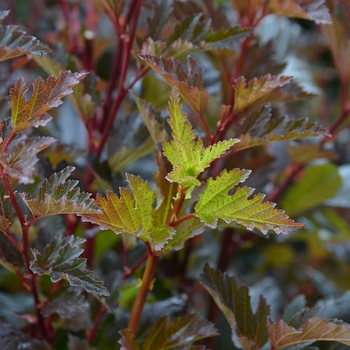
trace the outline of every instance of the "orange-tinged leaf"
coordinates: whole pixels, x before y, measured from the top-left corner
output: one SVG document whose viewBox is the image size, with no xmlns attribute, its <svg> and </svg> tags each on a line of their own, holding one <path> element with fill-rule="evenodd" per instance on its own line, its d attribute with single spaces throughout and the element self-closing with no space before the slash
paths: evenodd
<svg viewBox="0 0 350 350">
<path fill-rule="evenodd" d="M 350 346 L 350 326 L 347 324 L 337 324 L 331 321 L 324 319 L 314 317 L 316 318 L 311 318 L 298 330 L 288 325 L 282 320 L 275 324 L 271 324 L 268 326 L 270 341 L 274 349 L 279 349 L 290 345 L 313 341 L 336 341 L 346 345 Z"/>
<path fill-rule="evenodd" d="M 33 94 L 27 102 L 25 95 L 28 89 L 27 88 L 23 78 L 20 78 L 10 90 L 10 103 L 12 111 L 12 123 L 13 131 L 17 132 L 29 126 L 33 126 L 37 127 L 41 125 L 46 125 L 51 118 L 47 113 L 47 111 L 58 106 L 62 103 L 61 99 L 68 94 L 72 93 L 72 87 L 78 83 L 88 73 L 73 73 L 69 71 L 59 73 L 61 74 L 57 77 L 50 76 L 45 80 L 39 77 L 33 83 Z"/>
<path fill-rule="evenodd" d="M 288 76 L 272 76 L 269 74 L 258 79 L 256 77 L 247 84 L 245 78 L 241 77 L 237 79 L 234 84 L 235 95 L 234 112 L 238 112 L 242 110 L 248 106 L 254 103 L 268 93 L 287 84 L 291 81 L 292 77 Z"/>
<path fill-rule="evenodd" d="M 28 35 L 23 31 L 19 30 L 17 26 L 10 25 L 6 26 L 0 25 L 0 62 L 9 59 L 18 57 L 29 54 L 37 55 L 41 55 L 47 53 L 51 51 L 50 49 L 39 42 L 35 37 Z M 0 14 L 4 14 L 5 10 Z"/>
<path fill-rule="evenodd" d="M 208 103 L 208 92 L 204 90 L 203 86 L 202 75 L 203 73 L 197 62 L 192 58 L 188 56 L 188 73 L 186 73 L 181 62 L 174 58 L 164 58 L 146 54 L 144 55 L 140 55 L 140 58 L 146 61 L 151 67 L 154 70 L 164 78 L 171 87 L 176 86 L 181 96 L 197 113 L 201 113 Z"/>
</svg>

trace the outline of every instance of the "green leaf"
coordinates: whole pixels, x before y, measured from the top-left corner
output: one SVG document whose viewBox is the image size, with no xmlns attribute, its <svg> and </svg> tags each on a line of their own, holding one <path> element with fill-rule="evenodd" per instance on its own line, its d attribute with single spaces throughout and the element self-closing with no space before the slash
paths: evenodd
<svg viewBox="0 0 350 350">
<path fill-rule="evenodd" d="M 291 81 L 292 77 L 286 76 L 272 76 L 269 74 L 258 79 L 256 77 L 247 84 L 244 77 L 240 77 L 235 80 L 234 87 L 235 94 L 234 92 L 235 99 L 234 108 L 234 112 L 239 112 L 244 109 L 251 104 L 255 103 L 265 95 L 272 91 L 281 87 L 287 84 Z"/>
<path fill-rule="evenodd" d="M 47 53 L 51 51 L 50 49 L 39 42 L 35 37 L 28 35 L 23 31 L 19 30 L 17 26 L 11 25 L 6 26 L 0 25 L 0 62 L 9 59 L 18 57 L 29 54 L 37 55 L 41 55 Z M 4 14 L 5 10 L 1 13 Z"/>
<path fill-rule="evenodd" d="M 19 193 L 22 199 L 36 218 L 50 215 L 61 214 L 79 214 L 88 213 L 95 214 L 100 212 L 99 208 L 94 205 L 90 193 L 80 192 L 80 190 L 77 186 L 78 182 L 77 180 L 67 180 L 68 178 L 75 168 L 73 167 L 66 167 L 65 169 L 58 173 L 53 174 L 49 179 L 45 179 L 39 188 L 38 194 L 36 198 L 34 198 L 28 193 Z"/>
<path fill-rule="evenodd" d="M 286 234 L 304 226 L 293 221 L 281 210 L 274 209 L 275 203 L 263 202 L 265 195 L 261 194 L 256 195 L 250 199 L 249 198 L 254 190 L 247 187 L 238 187 L 232 195 L 229 195 L 233 187 L 246 180 L 250 173 L 249 170 L 232 169 L 231 171 L 223 170 L 219 176 L 214 180 L 210 177 L 207 182 L 207 187 L 199 197 L 199 200 L 195 207 L 196 216 L 200 218 L 207 226 L 214 228 L 217 226 L 217 219 L 222 219 L 229 224 L 232 221 L 236 222 L 245 226 L 250 230 L 256 228 L 265 233 L 269 230 L 273 230 L 277 234 L 282 233 Z"/>
<path fill-rule="evenodd" d="M 180 347 L 187 346 L 200 339 L 201 339 L 218 335 L 217 331 L 209 321 L 203 320 L 199 320 L 196 315 L 189 315 L 170 321 L 169 317 L 163 317 L 156 322 L 150 331 L 144 343 L 143 350 L 165 350 Z"/>
<path fill-rule="evenodd" d="M 255 110 L 244 118 L 241 125 L 236 134 L 241 141 L 235 148 L 236 151 L 241 150 L 274 142 L 291 140 L 314 136 L 329 135 L 326 129 L 314 122 L 309 121 L 307 118 L 293 119 L 287 116 L 276 116 L 271 113 L 272 109 L 270 104 L 268 103 Z"/>
<path fill-rule="evenodd" d="M 287 325 L 282 319 L 277 324 L 270 324 L 268 327 L 270 341 L 272 346 L 276 349 L 280 349 L 286 346 L 312 341 L 336 341 L 346 345 L 350 346 L 350 326 L 346 324 L 342 325 L 320 318 L 310 318 L 299 330 Z"/>
<path fill-rule="evenodd" d="M 127 180 L 132 190 L 124 188 L 120 188 L 120 197 L 115 193 L 107 191 L 106 198 L 98 194 L 94 204 L 103 210 L 101 214 L 90 215 L 84 214 L 82 219 L 95 223 L 99 225 L 102 230 L 110 229 L 118 234 L 124 232 L 135 235 L 144 241 L 150 243 L 154 250 L 158 251 L 162 249 L 165 243 L 172 238 L 174 231 L 172 228 L 164 225 L 157 226 L 153 216 L 155 210 L 153 206 L 155 195 L 148 182 L 144 181 L 138 176 L 127 174 Z"/>
<path fill-rule="evenodd" d="M 79 247 L 86 240 L 72 236 L 64 237 L 60 235 L 56 235 L 45 249 L 42 254 L 36 250 L 32 250 L 34 258 L 30 266 L 31 270 L 35 273 L 41 275 L 45 274 L 50 276 L 53 283 L 55 283 L 63 279 L 67 280 L 71 286 L 83 287 L 87 292 L 96 294 L 100 296 L 108 296 L 109 294 L 108 290 L 103 286 L 102 282 L 95 280 L 93 276 L 93 272 L 86 270 L 86 259 L 78 257 L 82 254 L 83 249 Z"/>
<path fill-rule="evenodd" d="M 170 97 L 169 108 L 170 119 L 168 121 L 172 129 L 173 140 L 163 143 L 164 154 L 173 166 L 173 171 L 167 175 L 167 179 L 171 182 L 176 182 L 182 184 L 183 188 L 190 194 L 193 188 L 200 185 L 200 181 L 196 177 L 208 167 L 209 167 L 211 162 L 218 158 L 227 151 L 227 149 L 239 141 L 238 139 L 232 139 L 220 142 L 205 148 L 200 138 L 195 141 L 195 132 L 184 114 L 181 114 L 181 107 L 179 95 L 177 89 L 174 87 Z"/>
<path fill-rule="evenodd" d="M 323 204 L 326 200 L 331 198 L 336 195 L 342 184 L 342 181 L 336 166 L 332 164 L 322 164 L 320 165 L 313 165 L 306 168 L 302 177 L 295 183 L 290 186 L 285 193 L 281 201 L 282 206 L 290 216 L 294 217 Z"/>
<path fill-rule="evenodd" d="M 6 151 L 8 155 L 5 163 L 0 158 L 0 162 L 4 168 L 4 172 L 13 178 L 18 180 L 22 184 L 34 183 L 34 178 L 35 164 L 38 162 L 37 153 L 47 148 L 57 141 L 56 139 L 49 137 L 33 137 L 20 141 L 16 140 L 12 142 Z"/>
<path fill-rule="evenodd" d="M 197 62 L 193 58 L 189 57 L 187 62 L 188 70 L 188 75 L 185 71 L 180 61 L 174 58 L 165 58 L 144 54 L 139 57 L 147 62 L 146 63 L 150 65 L 150 67 L 163 77 L 170 86 L 175 86 L 184 100 L 199 114 L 204 110 L 208 102 L 208 92 L 203 90 L 202 71 Z"/>
<path fill-rule="evenodd" d="M 82 312 L 89 310 L 89 304 L 82 294 L 80 289 L 71 287 L 67 288 L 61 288 L 54 292 L 53 295 L 50 295 L 50 300 L 45 300 L 41 308 L 41 312 L 44 317 L 47 317 L 55 313 L 57 313 L 61 318 L 65 318 L 70 319 Z"/>
<path fill-rule="evenodd" d="M 17 132 L 29 126 L 33 126 L 37 127 L 46 125 L 51 118 L 47 113 L 47 111 L 58 106 L 62 103 L 61 99 L 68 94 L 73 92 L 71 88 L 80 82 L 79 81 L 88 74 L 86 73 L 71 73 L 70 71 L 60 72 L 59 77 L 49 76 L 45 81 L 40 77 L 35 80 L 33 84 L 33 94 L 27 102 L 25 95 L 28 89 L 23 78 L 20 78 L 10 90 L 10 103 L 12 111 L 12 123 L 13 131 Z"/>
<path fill-rule="evenodd" d="M 267 318 L 271 309 L 266 303 L 265 299 L 261 296 L 255 314 L 252 310 L 250 300 L 249 291 L 246 286 L 238 286 L 235 278 L 227 275 L 226 273 L 216 272 L 206 264 L 204 272 L 201 276 L 201 283 L 213 298 L 217 305 L 223 313 L 231 327 L 237 331 L 238 339 L 244 349 L 259 349 L 268 341 L 267 324 Z"/>
</svg>

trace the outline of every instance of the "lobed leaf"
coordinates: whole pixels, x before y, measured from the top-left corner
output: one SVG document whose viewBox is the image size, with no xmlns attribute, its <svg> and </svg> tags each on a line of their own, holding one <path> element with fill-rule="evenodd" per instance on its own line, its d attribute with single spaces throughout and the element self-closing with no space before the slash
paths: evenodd
<svg viewBox="0 0 350 350">
<path fill-rule="evenodd" d="M 125 329 L 119 332 L 120 333 L 122 337 L 118 342 L 121 346 L 120 350 L 140 350 L 140 348 L 137 342 L 135 335 L 132 331 L 128 329 Z"/>
<path fill-rule="evenodd" d="M 9 59 L 18 57 L 29 54 L 37 55 L 41 55 L 52 51 L 47 47 L 39 42 L 39 40 L 32 36 L 28 35 L 23 31 L 18 28 L 17 26 L 11 25 L 4 26 L 0 24 L 0 62 Z M 1 11 L 1 19 L 8 14 L 8 11 Z"/>
<path fill-rule="evenodd" d="M 34 183 L 34 178 L 35 164 L 38 162 L 37 153 L 47 148 L 57 141 L 57 140 L 51 137 L 31 137 L 21 141 L 13 141 L 10 145 L 6 151 L 8 155 L 5 163 L 0 157 L 0 161 L 4 168 L 4 172 L 13 178 L 18 180 L 22 184 Z"/>
<path fill-rule="evenodd" d="M 204 272 L 201 276 L 201 283 L 213 298 L 215 302 L 226 318 L 232 329 L 236 331 L 240 342 L 244 349 L 259 349 L 268 341 L 267 322 L 267 318 L 270 312 L 270 308 L 266 303 L 265 299 L 261 296 L 258 306 L 255 313 L 253 313 L 250 301 L 249 291 L 246 286 L 238 286 L 235 278 L 227 275 L 226 273 L 216 272 L 206 264 Z"/>
<path fill-rule="evenodd" d="M 51 118 L 47 113 L 47 111 L 58 106 L 62 103 L 61 99 L 68 94 L 72 93 L 72 87 L 78 83 L 88 73 L 71 73 L 70 71 L 60 72 L 59 77 L 50 76 L 45 80 L 40 77 L 35 80 L 33 84 L 33 94 L 27 102 L 25 95 L 28 89 L 27 88 L 23 78 L 20 78 L 10 90 L 10 103 L 12 111 L 12 127 L 14 132 L 17 132 L 29 126 L 34 126 L 36 127 L 46 125 Z"/>
<path fill-rule="evenodd" d="M 287 84 L 291 81 L 292 77 L 288 76 L 272 76 L 269 74 L 260 78 L 255 78 L 247 84 L 245 78 L 241 77 L 235 80 L 234 87 L 234 95 L 235 99 L 234 108 L 234 112 L 239 112 L 248 106 L 256 102 L 265 95 L 272 91 L 281 87 Z"/>
<path fill-rule="evenodd" d="M 118 234 L 124 232 L 135 235 L 144 241 L 150 243 L 154 250 L 158 251 L 162 249 L 165 243 L 172 238 L 174 231 L 173 229 L 164 225 L 157 225 L 154 219 L 154 210 L 153 205 L 155 198 L 155 194 L 148 183 L 139 177 L 127 174 L 127 180 L 132 190 L 124 188 L 120 188 L 120 197 L 115 193 L 108 191 L 105 197 L 98 195 L 94 203 L 101 209 L 102 214 L 86 214 L 82 215 L 84 220 L 98 224 L 102 230 L 110 229 Z"/>
<path fill-rule="evenodd" d="M 299 330 L 287 325 L 282 319 L 277 324 L 269 324 L 268 329 L 271 345 L 277 350 L 290 345 L 313 341 L 336 341 L 346 345 L 350 346 L 350 326 L 347 324 L 337 324 L 329 320 L 314 317 L 309 319 Z"/>
<path fill-rule="evenodd" d="M 197 62 L 193 58 L 189 57 L 187 63 L 188 69 L 188 73 L 186 73 L 180 61 L 174 58 L 165 58 L 145 54 L 140 56 L 141 59 L 145 60 L 148 65 L 160 75 L 161 75 L 170 86 L 176 86 L 182 97 L 197 113 L 202 113 L 208 102 L 208 92 L 203 90 L 202 71 Z"/>
<path fill-rule="evenodd" d="M 218 335 L 217 331 L 214 327 L 213 324 L 206 320 L 199 320 L 196 315 L 187 315 L 172 321 L 167 317 L 163 317 L 156 322 L 150 331 L 145 341 L 142 350 L 162 350 L 176 348 L 182 349 L 183 346 L 188 346 L 197 340 Z"/>
<path fill-rule="evenodd" d="M 87 292 L 96 294 L 100 296 L 108 296 L 109 294 L 108 290 L 103 286 L 102 282 L 98 281 L 94 279 L 93 272 L 86 270 L 86 259 L 79 258 L 83 251 L 84 250 L 78 246 L 86 241 L 86 240 L 72 236 L 64 237 L 60 235 L 56 235 L 52 240 L 49 245 L 47 245 L 42 254 L 36 250 L 32 250 L 34 257 L 30 267 L 33 272 L 40 275 L 49 275 L 53 284 L 63 279 L 67 280 L 71 286 L 83 287 Z"/>
<path fill-rule="evenodd" d="M 267 6 L 270 13 L 277 15 L 279 15 L 298 18 L 312 20 L 319 24 L 331 24 L 332 22 L 330 14 L 328 9 L 326 5 L 326 0 L 300 0 L 302 1 L 292 0 L 287 1 L 281 0 L 270 0 Z"/>
<path fill-rule="evenodd" d="M 22 199 L 36 218 L 50 215 L 61 214 L 95 214 L 100 212 L 99 208 L 93 204 L 93 200 L 90 193 L 80 192 L 80 188 L 76 187 L 79 181 L 73 180 L 66 181 L 75 168 L 73 167 L 67 167 L 59 173 L 56 173 L 49 178 L 44 180 L 42 184 L 40 185 L 37 197 L 33 198 L 30 193 L 19 193 Z"/>
<path fill-rule="evenodd" d="M 327 130 L 323 127 L 314 122 L 309 121 L 307 118 L 293 119 L 287 116 L 275 116 L 271 114 L 272 106 L 268 103 L 255 110 L 244 118 L 241 125 L 236 134 L 241 141 L 235 148 L 236 151 L 273 142 L 292 140 L 297 139 L 314 136 L 328 135 Z"/>
<path fill-rule="evenodd" d="M 205 149 L 201 139 L 195 140 L 195 132 L 184 114 L 181 114 L 181 107 L 179 95 L 177 89 L 173 88 L 170 98 L 169 105 L 169 111 L 170 117 L 168 121 L 172 129 L 173 140 L 163 143 L 164 154 L 173 166 L 173 171 L 167 175 L 167 179 L 171 182 L 176 182 L 182 184 L 183 188 L 190 194 L 194 187 L 200 185 L 200 181 L 196 177 L 208 167 L 209 167 L 211 162 L 218 158 L 227 151 L 227 149 L 239 141 L 235 139 L 219 142 Z"/>
<path fill-rule="evenodd" d="M 256 195 L 250 199 L 249 198 L 254 190 L 247 187 L 240 187 L 236 189 L 232 195 L 229 195 L 233 187 L 246 180 L 250 173 L 249 170 L 232 169 L 231 171 L 223 170 L 219 176 L 214 180 L 210 177 L 207 182 L 207 186 L 203 192 L 199 197 L 199 200 L 195 207 L 196 216 L 208 226 L 214 228 L 217 226 L 217 219 L 222 219 L 228 223 L 233 221 L 243 225 L 250 230 L 256 228 L 266 234 L 268 230 L 272 230 L 277 234 L 282 233 L 286 234 L 304 226 L 290 219 L 282 210 L 274 209 L 275 203 L 263 202 L 265 195 L 261 194 Z"/>
</svg>

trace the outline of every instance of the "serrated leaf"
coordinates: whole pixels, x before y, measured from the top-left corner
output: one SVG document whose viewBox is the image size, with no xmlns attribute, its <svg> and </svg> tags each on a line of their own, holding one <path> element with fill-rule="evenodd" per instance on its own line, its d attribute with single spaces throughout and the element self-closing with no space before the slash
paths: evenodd
<svg viewBox="0 0 350 350">
<path fill-rule="evenodd" d="M 50 300 L 46 300 L 41 307 L 41 312 L 44 317 L 47 317 L 56 312 L 61 318 L 65 318 L 70 319 L 82 312 L 89 310 L 89 303 L 87 302 L 79 289 L 71 287 L 67 288 L 61 288 L 52 295 L 54 296 L 50 296 Z"/>
<path fill-rule="evenodd" d="M 18 180 L 22 184 L 34 183 L 34 178 L 35 164 L 38 162 L 37 153 L 47 148 L 57 141 L 57 140 L 51 137 L 32 137 L 18 142 L 16 141 L 11 143 L 6 152 L 8 156 L 5 163 L 0 160 L 4 168 L 4 172 L 13 178 Z"/>
<path fill-rule="evenodd" d="M 181 107 L 179 95 L 177 89 L 173 88 L 169 103 L 169 110 L 170 118 L 168 121 L 172 129 L 173 140 L 163 143 L 164 154 L 173 166 L 173 171 L 167 175 L 167 179 L 171 182 L 176 182 L 182 184 L 183 188 L 187 191 L 189 196 L 194 187 L 200 185 L 200 181 L 196 177 L 208 167 L 209 167 L 211 162 L 218 158 L 228 150 L 233 145 L 240 141 L 235 139 L 219 142 L 204 149 L 204 147 L 201 139 L 195 140 L 195 132 L 184 114 L 181 114 Z"/>
<path fill-rule="evenodd" d="M 297 139 L 314 136 L 329 135 L 326 129 L 314 122 L 309 121 L 307 118 L 293 119 L 287 116 L 275 116 L 271 114 L 272 109 L 270 104 L 265 104 L 246 116 L 243 120 L 241 125 L 236 134 L 241 141 L 235 148 L 236 151 L 273 142 L 292 140 Z"/>
<path fill-rule="evenodd" d="M 201 283 L 213 298 L 217 305 L 223 313 L 231 327 L 236 330 L 243 349 L 259 349 L 268 341 L 267 326 L 267 318 L 271 309 L 266 303 L 265 299 L 261 296 L 255 313 L 253 313 L 250 301 L 249 291 L 246 286 L 238 286 L 235 278 L 227 275 L 226 273 L 216 272 L 206 264 L 204 272 L 201 276 Z"/>
<path fill-rule="evenodd" d="M 73 180 L 67 180 L 68 178 L 75 168 L 73 167 L 68 167 L 58 173 L 53 174 L 49 179 L 45 179 L 39 188 L 38 194 L 36 198 L 34 198 L 28 193 L 19 193 L 22 199 L 36 218 L 50 215 L 63 214 L 81 214 L 88 213 L 95 214 L 100 212 L 99 208 L 93 204 L 93 200 L 90 193 L 80 192 L 80 188 L 76 187 L 79 181 Z"/>
<path fill-rule="evenodd" d="M 302 1 L 292 0 L 287 1 L 281 0 L 270 0 L 267 6 L 270 13 L 277 15 L 313 20 L 318 24 L 331 24 L 332 22 L 330 14 L 328 9 L 325 4 L 327 0 L 300 0 Z"/>
<path fill-rule="evenodd" d="M 30 266 L 31 270 L 35 273 L 41 275 L 45 274 L 50 276 L 53 283 L 55 283 L 63 279 L 67 280 L 71 286 L 83 287 L 87 292 L 96 294 L 100 296 L 108 296 L 109 294 L 108 290 L 103 286 L 102 282 L 98 281 L 94 279 L 93 272 L 86 270 L 86 259 L 80 258 L 83 250 L 79 245 L 85 242 L 86 240 L 72 236 L 64 237 L 60 235 L 56 235 L 45 249 L 42 254 L 36 250 L 32 250 L 34 258 Z"/>
<path fill-rule="evenodd" d="M 306 168 L 302 177 L 295 183 L 291 185 L 285 193 L 282 199 L 281 204 L 288 214 L 294 217 L 323 204 L 326 200 L 331 198 L 336 195 L 342 184 L 342 181 L 336 166 L 332 164 L 322 164 L 320 165 L 313 165 Z"/>
<path fill-rule="evenodd" d="M 268 327 L 270 341 L 272 346 L 277 349 L 280 349 L 285 346 L 311 341 L 336 341 L 346 345 L 350 346 L 350 326 L 346 324 L 336 324 L 333 322 L 320 318 L 311 318 L 298 330 L 288 325 L 282 320 L 275 324 L 270 324 Z"/>
<path fill-rule="evenodd" d="M 170 86 L 176 86 L 183 99 L 198 113 L 201 113 L 208 103 L 208 92 L 203 90 L 202 71 L 197 62 L 189 56 L 187 64 L 188 68 L 188 73 L 186 73 L 180 61 L 172 57 L 168 58 L 159 57 L 151 55 L 140 55 L 140 58 L 146 61 L 151 67 L 154 70 L 163 77 Z"/>
<path fill-rule="evenodd" d="M 115 193 L 108 191 L 105 197 L 98 195 L 94 204 L 103 210 L 101 214 L 90 215 L 84 214 L 82 219 L 95 223 L 99 225 L 102 230 L 110 229 L 118 234 L 124 232 L 135 235 L 144 241 L 150 243 L 154 250 L 158 251 L 162 249 L 165 243 L 172 238 L 174 231 L 172 228 L 164 225 L 160 226 L 156 225 L 153 217 L 154 213 L 153 205 L 155 198 L 155 194 L 148 183 L 137 176 L 126 174 L 131 190 L 124 188 L 120 188 L 120 197 Z"/>
<path fill-rule="evenodd" d="M 150 331 L 144 343 L 143 350 L 164 350 L 189 345 L 198 340 L 201 339 L 218 335 L 218 334 L 212 323 L 206 320 L 199 320 L 196 315 L 188 315 L 171 321 L 168 317 L 163 317 L 157 321 Z"/>
<path fill-rule="evenodd" d="M 265 95 L 272 91 L 281 87 L 287 84 L 291 81 L 292 77 L 286 76 L 272 76 L 269 74 L 258 79 L 256 77 L 247 84 L 245 78 L 241 77 L 235 80 L 234 85 L 234 93 L 235 99 L 234 108 L 234 112 L 238 112 L 244 109 L 249 105 L 254 103 Z"/>
<path fill-rule="evenodd" d="M 88 73 L 71 73 L 70 71 L 60 72 L 59 77 L 50 76 L 45 80 L 40 77 L 35 80 L 33 84 L 33 94 L 27 102 L 25 95 L 28 89 L 23 78 L 20 78 L 10 90 L 10 103 L 12 111 L 12 130 L 17 132 L 29 126 L 34 126 L 36 127 L 46 125 L 51 118 L 47 113 L 47 111 L 58 106 L 62 103 L 61 99 L 68 94 L 72 93 L 72 87 L 78 83 Z"/>
<path fill-rule="evenodd" d="M 24 31 L 20 30 L 17 26 L 11 25 L 6 26 L 0 25 L 0 62 L 9 59 L 18 57 L 29 54 L 37 55 L 41 55 L 47 53 L 51 51 L 49 48 L 42 44 L 34 37 L 26 34 Z M 6 11 L 1 12 L 4 14 Z"/>
<path fill-rule="evenodd" d="M 223 170 L 219 176 L 214 180 L 210 177 L 207 182 L 207 187 L 199 197 L 199 200 L 195 207 L 196 216 L 200 218 L 205 224 L 213 228 L 217 227 L 217 219 L 222 219 L 228 223 L 233 221 L 243 225 L 250 230 L 256 228 L 266 234 L 268 230 L 272 230 L 278 234 L 282 233 L 286 234 L 291 231 L 296 230 L 304 226 L 295 222 L 286 215 L 283 210 L 274 209 L 275 204 L 270 202 L 263 202 L 265 195 L 261 194 L 254 195 L 250 200 L 249 198 L 254 190 L 247 187 L 238 187 L 232 195 L 227 194 L 236 186 L 241 182 L 244 182 L 250 174 L 249 170 L 232 169 L 231 171 Z"/>
<path fill-rule="evenodd" d="M 127 329 L 126 329 L 119 332 L 120 333 L 122 337 L 118 342 L 121 346 L 121 349 L 119 350 L 140 350 L 140 348 L 137 342 L 135 335 L 131 330 Z"/>
<path fill-rule="evenodd" d="M 228 29 L 221 28 L 220 30 L 216 31 L 209 30 L 204 37 L 203 40 L 213 48 L 218 49 L 227 48 L 233 50 L 233 42 L 241 39 L 247 36 L 251 33 L 251 29 L 247 28 L 241 28 L 237 26 L 236 27 L 232 27 Z"/>
</svg>

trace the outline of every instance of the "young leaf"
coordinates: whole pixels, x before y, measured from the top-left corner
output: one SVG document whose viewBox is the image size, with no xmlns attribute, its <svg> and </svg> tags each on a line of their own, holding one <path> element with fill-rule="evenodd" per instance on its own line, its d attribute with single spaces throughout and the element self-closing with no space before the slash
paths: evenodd
<svg viewBox="0 0 350 350">
<path fill-rule="evenodd" d="M 163 143 L 164 154 L 173 166 L 173 171 L 167 175 L 167 179 L 171 182 L 181 183 L 184 189 L 188 191 L 189 196 L 194 187 L 200 185 L 200 181 L 196 177 L 208 167 L 209 167 L 211 162 L 219 157 L 224 153 L 233 145 L 239 141 L 238 138 L 220 142 L 206 148 L 204 148 L 201 138 L 195 141 L 195 132 L 184 114 L 181 114 L 181 107 L 179 95 L 177 89 L 173 88 L 170 98 L 169 107 L 169 112 L 170 116 L 169 123 L 172 129 L 173 140 Z"/>
<path fill-rule="evenodd" d="M 176 348 L 182 348 L 182 346 L 188 346 L 197 340 L 218 335 L 218 333 L 211 322 L 204 320 L 199 320 L 196 315 L 188 315 L 171 321 L 168 317 L 163 317 L 156 322 L 150 331 L 144 343 L 143 350 L 162 350 Z"/>
<path fill-rule="evenodd" d="M 152 190 L 148 182 L 144 181 L 139 177 L 127 174 L 127 180 L 132 190 L 124 188 L 120 188 L 120 197 L 116 194 L 112 192 L 107 192 L 107 198 L 98 195 L 94 203 L 102 210 L 102 214 L 83 214 L 83 219 L 100 225 L 101 230 L 111 229 L 118 234 L 124 232 L 135 235 L 144 241 L 150 243 L 154 250 L 158 251 L 162 249 L 165 243 L 172 238 L 174 231 L 173 229 L 164 225 L 161 226 L 155 225 L 153 204 L 155 199 L 155 194 Z"/>
<path fill-rule="evenodd" d="M 68 94 L 72 93 L 72 87 L 78 83 L 88 73 L 71 73 L 70 71 L 60 72 L 59 77 L 49 76 L 45 81 L 40 77 L 35 80 L 33 84 L 33 94 L 27 102 L 25 95 L 28 89 L 25 84 L 24 79 L 20 78 L 10 90 L 10 103 L 12 111 L 12 125 L 13 131 L 17 132 L 29 126 L 34 126 L 36 127 L 46 125 L 51 118 L 47 113 L 47 111 L 58 106 L 62 103 L 61 99 Z"/>
<path fill-rule="evenodd" d="M 41 55 L 47 53 L 51 51 L 50 49 L 39 42 L 35 37 L 28 35 L 23 31 L 19 30 L 17 26 L 10 25 L 6 26 L 0 25 L 0 62 L 9 59 L 18 57 L 29 54 L 37 55 Z"/>
<path fill-rule="evenodd" d="M 251 307 L 249 292 L 248 288 L 244 286 L 239 287 L 234 277 L 229 276 L 225 273 L 215 272 L 207 263 L 201 276 L 201 283 L 213 298 L 217 305 L 223 313 L 231 327 L 236 329 L 239 338 L 238 339 L 244 349 L 259 349 L 268 341 L 267 324 L 267 318 L 271 309 L 266 303 L 265 299 L 261 296 L 256 312 L 254 314 Z"/>
<path fill-rule="evenodd" d="M 8 197 L 2 182 L 0 182 L 0 231 L 6 233 L 9 228 L 11 224 L 13 219 L 14 209 Z"/>
<path fill-rule="evenodd" d="M 144 54 L 146 55 L 140 55 L 140 58 L 146 61 L 151 67 L 154 70 L 163 77 L 170 86 L 175 86 L 178 90 L 184 100 L 199 114 L 204 110 L 208 102 L 208 92 L 203 90 L 202 71 L 197 62 L 193 58 L 189 57 L 187 62 L 188 68 L 188 75 L 185 71 L 180 61 L 174 58 L 165 58 Z"/>
<path fill-rule="evenodd" d="M 52 283 L 55 283 L 63 279 L 67 280 L 71 286 L 83 287 L 87 292 L 96 294 L 100 296 L 108 296 L 109 294 L 108 290 L 103 286 L 102 282 L 98 281 L 94 279 L 93 272 L 86 270 L 86 259 L 78 257 L 82 254 L 83 249 L 78 246 L 86 241 L 86 240 L 72 236 L 64 237 L 60 235 L 56 235 L 45 249 L 42 254 L 36 250 L 32 250 L 34 257 L 30 267 L 33 272 L 40 275 L 50 275 Z"/>
<path fill-rule="evenodd" d="M 287 116 L 274 116 L 271 114 L 272 106 L 268 103 L 255 110 L 244 118 L 241 126 L 237 131 L 236 135 L 242 141 L 234 147 L 236 151 L 273 142 L 291 140 L 313 136 L 328 135 L 327 130 L 321 126 L 315 123 L 310 121 L 306 118 L 300 119 L 292 119 Z"/>
<path fill-rule="evenodd" d="M 234 112 L 238 112 L 250 105 L 257 102 L 261 98 L 273 90 L 281 87 L 287 84 L 291 81 L 292 77 L 286 76 L 272 76 L 269 74 L 258 79 L 256 77 L 247 84 L 244 77 L 237 78 L 234 84 L 235 95 Z"/>
<path fill-rule="evenodd" d="M 250 230 L 256 228 L 265 233 L 269 230 L 273 230 L 277 234 L 282 233 L 286 234 L 304 226 L 297 223 L 291 219 L 281 210 L 274 209 L 275 203 L 263 202 L 265 195 L 259 193 L 249 200 L 249 198 L 254 190 L 247 187 L 238 187 L 232 195 L 227 194 L 241 182 L 244 182 L 250 174 L 249 170 L 232 169 L 231 171 L 223 170 L 219 176 L 214 180 L 210 177 L 207 182 L 207 187 L 199 197 L 199 200 L 195 207 L 196 216 L 200 218 L 207 226 L 214 228 L 217 226 L 217 219 L 222 219 L 228 223 L 234 221 L 245 226 Z"/>
<path fill-rule="evenodd" d="M 280 349 L 286 346 L 313 341 L 336 341 L 346 345 L 350 346 L 350 326 L 346 324 L 337 324 L 331 321 L 324 319 L 314 317 L 316 318 L 311 318 L 298 330 L 288 325 L 282 320 L 275 324 L 270 324 L 268 327 L 270 342 L 274 349 Z"/>
<path fill-rule="evenodd" d="M 299 180 L 299 181 L 289 187 L 282 199 L 281 205 L 290 216 L 294 217 L 323 204 L 326 200 L 331 198 L 336 195 L 342 184 L 342 181 L 336 166 L 332 164 L 318 164 L 307 167 L 303 175 Z"/>
<path fill-rule="evenodd" d="M 24 184 L 33 183 L 34 179 L 33 177 L 35 169 L 35 164 L 38 162 L 37 153 L 45 149 L 53 144 L 57 140 L 51 137 L 31 137 L 19 142 L 15 140 L 16 141 L 11 142 L 6 152 L 8 155 L 5 164 L 0 157 L 0 161 L 4 168 L 4 172 L 13 178 L 17 179 L 20 183 Z"/>
<path fill-rule="evenodd" d="M 67 180 L 68 178 L 75 168 L 73 167 L 67 167 L 59 173 L 53 174 L 49 179 L 45 179 L 39 188 L 38 194 L 36 198 L 34 198 L 28 193 L 20 193 L 21 197 L 32 213 L 35 218 L 51 215 L 60 214 L 68 214 L 72 213 L 79 214 L 88 213 L 95 214 L 100 212 L 99 208 L 93 204 L 93 199 L 90 198 L 91 194 L 83 192 L 77 187 L 78 181 L 74 180 Z"/>
</svg>

